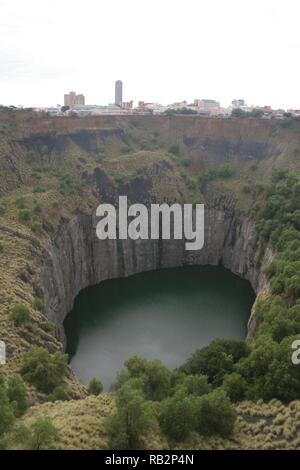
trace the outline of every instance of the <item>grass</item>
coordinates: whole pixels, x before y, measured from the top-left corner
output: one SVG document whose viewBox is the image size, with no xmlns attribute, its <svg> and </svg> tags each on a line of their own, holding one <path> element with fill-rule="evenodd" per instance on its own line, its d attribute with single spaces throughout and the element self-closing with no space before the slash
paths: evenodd
<svg viewBox="0 0 300 470">
<path fill-rule="evenodd" d="M 274 400 L 268 403 L 260 403 L 242 402 L 236 406 L 238 417 L 234 434 L 229 440 L 216 436 L 206 438 L 194 433 L 187 441 L 176 444 L 176 448 L 181 450 L 188 449 L 252 449 L 298 449 L 300 444 L 300 431 L 299 427 L 300 409 L 300 401 L 293 402 L 287 407 L 278 401 Z M 108 437 L 105 427 L 105 418 L 113 413 L 114 407 L 114 398 L 112 394 L 103 394 L 98 397 L 90 396 L 84 399 L 50 403 L 31 407 L 23 418 L 18 422 L 28 425 L 37 418 L 43 416 L 49 416 L 60 432 L 62 439 L 59 445 L 59 449 L 106 449 L 108 444 Z M 147 449 L 168 449 L 168 443 L 163 436 L 155 435 L 146 443 Z"/>
</svg>

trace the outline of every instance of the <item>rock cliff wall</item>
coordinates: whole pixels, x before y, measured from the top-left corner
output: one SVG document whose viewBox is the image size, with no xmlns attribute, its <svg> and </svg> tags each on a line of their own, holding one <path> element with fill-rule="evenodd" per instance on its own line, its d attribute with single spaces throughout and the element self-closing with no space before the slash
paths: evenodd
<svg viewBox="0 0 300 470">
<path fill-rule="evenodd" d="M 261 267 L 270 260 L 272 254 L 268 249 L 262 259 L 258 254 L 258 239 L 254 222 L 246 218 L 238 218 L 233 211 L 213 209 L 205 209 L 205 241 L 203 249 L 199 251 L 185 251 L 184 240 L 110 240 L 100 241 L 96 236 L 96 218 L 88 215 L 80 215 L 67 222 L 62 223 L 47 249 L 48 256 L 44 260 L 41 276 L 41 286 L 43 290 L 46 308 L 46 314 L 49 319 L 57 324 L 61 324 L 67 314 L 72 308 L 75 297 L 82 289 L 99 283 L 104 280 L 127 276 L 145 271 L 189 265 L 221 265 L 238 275 L 250 281 L 253 288 L 258 296 L 267 289 L 266 278 L 261 271 Z M 249 337 L 253 337 L 257 324 L 254 308 L 249 321 Z"/>
</svg>

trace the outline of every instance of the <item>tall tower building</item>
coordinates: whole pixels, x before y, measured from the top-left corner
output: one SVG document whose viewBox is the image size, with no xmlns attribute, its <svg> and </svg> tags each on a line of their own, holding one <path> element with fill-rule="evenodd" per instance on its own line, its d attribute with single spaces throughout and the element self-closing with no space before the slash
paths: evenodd
<svg viewBox="0 0 300 470">
<path fill-rule="evenodd" d="M 123 85 L 121 80 L 117 80 L 115 84 L 115 104 L 118 106 L 122 107 L 122 93 Z"/>
</svg>

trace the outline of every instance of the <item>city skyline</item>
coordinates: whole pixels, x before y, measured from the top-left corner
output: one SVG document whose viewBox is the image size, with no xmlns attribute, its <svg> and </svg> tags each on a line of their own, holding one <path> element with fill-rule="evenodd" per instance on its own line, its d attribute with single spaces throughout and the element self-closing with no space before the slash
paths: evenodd
<svg viewBox="0 0 300 470">
<path fill-rule="evenodd" d="M 116 0 L 101 5 L 95 0 L 88 0 L 84 3 L 78 0 L 26 0 L 0 0 L 0 33 L 1 37 L 0 56 L 0 105 L 48 106 L 62 104 L 62 93 L 71 89 L 82 90 L 88 103 L 113 103 L 115 99 L 112 85 L 119 76 L 126 85 L 123 100 L 169 103 L 182 100 L 192 101 L 196 98 L 212 98 L 227 106 L 233 99 L 244 98 L 249 104 L 270 105 L 275 108 L 300 108 L 300 97 L 298 92 L 300 43 L 298 22 L 300 11 L 299 0 L 257 0 L 242 2 L 235 0 L 222 1 L 218 0 L 204 1 L 188 0 L 184 3 L 178 0 L 153 1 L 150 8 L 148 3 L 135 0 L 128 2 Z"/>
</svg>

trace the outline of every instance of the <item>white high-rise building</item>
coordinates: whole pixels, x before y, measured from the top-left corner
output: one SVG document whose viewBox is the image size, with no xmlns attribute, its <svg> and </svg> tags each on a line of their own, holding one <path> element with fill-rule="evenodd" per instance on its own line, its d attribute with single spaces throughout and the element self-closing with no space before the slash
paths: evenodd
<svg viewBox="0 0 300 470">
<path fill-rule="evenodd" d="M 123 102 L 122 98 L 123 84 L 121 80 L 117 80 L 115 84 L 115 104 L 118 106 L 122 107 L 122 102 Z"/>
</svg>

